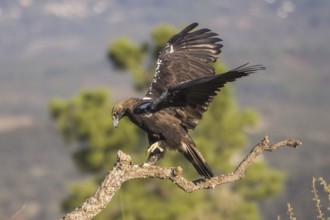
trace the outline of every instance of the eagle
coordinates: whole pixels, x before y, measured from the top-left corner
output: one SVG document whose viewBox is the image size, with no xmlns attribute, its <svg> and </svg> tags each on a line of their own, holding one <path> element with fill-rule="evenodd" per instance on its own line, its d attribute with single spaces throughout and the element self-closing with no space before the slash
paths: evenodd
<svg viewBox="0 0 330 220">
<path fill-rule="evenodd" d="M 192 23 L 183 29 L 182 31 L 170 38 L 159 54 L 154 75 L 146 94 L 143 98 L 129 98 L 116 104 L 112 110 L 112 122 L 114 127 L 117 127 L 119 120 L 126 116 L 135 124 L 147 133 L 149 144 L 147 151 L 149 155 L 146 161 L 143 165 L 148 166 L 152 165 L 164 156 L 167 149 L 174 149 L 180 152 L 194 167 L 201 176 L 207 179 L 212 178 L 214 174 L 188 132 L 196 127 L 199 121 L 207 110 L 209 105 L 218 92 L 227 82 L 231 82 L 241 77 L 249 75 L 259 70 L 263 70 L 266 68 L 261 65 L 251 65 L 245 64 L 222 74 L 216 74 L 214 68 L 211 64 L 216 62 L 223 46 L 218 35 L 209 29 L 204 28 L 193 31 L 198 25 L 198 23 Z"/>
</svg>

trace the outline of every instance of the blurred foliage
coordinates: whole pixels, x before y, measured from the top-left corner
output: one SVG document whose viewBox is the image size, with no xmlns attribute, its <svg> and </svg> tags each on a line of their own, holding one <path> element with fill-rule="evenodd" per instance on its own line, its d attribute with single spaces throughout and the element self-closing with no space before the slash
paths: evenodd
<svg viewBox="0 0 330 220">
<path fill-rule="evenodd" d="M 210 190 L 204 190 L 190 194 L 185 193 L 169 182 L 158 180 L 136 180 L 124 185 L 109 206 L 99 215 L 94 219 L 218 219 L 238 220 L 243 219 L 261 219 L 257 202 L 275 194 L 282 189 L 283 175 L 267 166 L 266 162 L 261 159 L 248 169 L 246 176 L 242 181 Z M 120 149 L 130 153 L 135 163 L 142 163 L 148 156 L 144 153 L 147 148 L 146 136 L 131 122 L 126 119 L 121 120 L 119 128 L 114 129 L 111 124 L 111 109 L 113 103 L 106 90 L 97 90 L 95 91 L 84 91 L 70 100 L 53 100 L 50 104 L 50 113 L 60 133 L 65 140 L 77 146 L 73 156 L 78 167 L 83 171 L 89 172 L 96 178 L 73 186 L 70 195 L 63 203 L 64 211 L 72 210 L 93 192 L 107 170 L 110 169 L 115 160 L 116 152 Z M 256 125 L 258 115 L 252 110 L 239 110 L 235 102 L 231 87 L 227 85 L 221 91 L 210 106 L 208 111 L 192 135 L 197 145 L 204 155 L 216 174 L 231 172 L 240 161 L 245 147 L 249 143 L 243 129 Z M 138 45 L 126 38 L 121 38 L 113 42 L 108 49 L 108 57 L 115 67 L 125 70 L 131 74 L 136 90 L 140 92 L 146 90 L 149 81 L 153 75 L 155 61 L 160 48 L 176 31 L 171 26 L 162 25 L 152 30 L 152 38 L 150 42 Z M 184 170 L 184 175 L 190 178 L 199 177 L 193 167 L 177 152 L 169 151 L 164 159 L 160 161 L 160 165 L 181 166 Z M 215 66 L 217 72 L 224 72 L 226 68 L 218 62 Z"/>
</svg>

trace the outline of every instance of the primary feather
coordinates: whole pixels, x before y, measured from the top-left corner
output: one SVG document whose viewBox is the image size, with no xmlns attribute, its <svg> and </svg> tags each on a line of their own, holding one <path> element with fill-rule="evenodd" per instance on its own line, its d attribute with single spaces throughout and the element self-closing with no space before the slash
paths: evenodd
<svg viewBox="0 0 330 220">
<path fill-rule="evenodd" d="M 218 60 L 218 55 L 221 51 L 222 45 L 219 43 L 220 39 L 217 34 L 208 29 L 201 29 L 191 32 L 198 24 L 197 23 L 193 23 L 177 34 L 172 37 L 161 51 L 158 58 L 155 73 L 147 93 L 145 96 L 146 99 L 150 98 L 153 99 L 158 97 L 170 86 L 174 86 L 184 81 L 191 80 L 208 75 L 213 75 L 215 73 L 214 67 L 209 64 Z"/>
</svg>

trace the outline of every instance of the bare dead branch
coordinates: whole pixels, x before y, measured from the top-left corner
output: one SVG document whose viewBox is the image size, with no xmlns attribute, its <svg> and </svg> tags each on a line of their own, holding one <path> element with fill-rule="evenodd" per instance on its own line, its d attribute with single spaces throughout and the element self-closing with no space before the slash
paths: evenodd
<svg viewBox="0 0 330 220">
<path fill-rule="evenodd" d="M 182 169 L 179 167 L 166 167 L 152 166 L 144 167 L 133 165 L 130 156 L 120 151 L 117 154 L 117 160 L 111 171 L 109 171 L 102 183 L 95 193 L 80 206 L 70 213 L 66 214 L 61 220 L 86 220 L 91 219 L 107 206 L 116 192 L 120 190 L 121 185 L 128 180 L 137 179 L 154 178 L 167 179 L 171 181 L 186 192 L 190 193 L 200 189 L 212 189 L 220 185 L 237 181 L 244 177 L 245 170 L 249 167 L 256 157 L 264 151 L 270 151 L 272 152 L 281 147 L 291 147 L 295 148 L 302 144 L 299 140 L 291 139 L 286 140 L 270 145 L 267 135 L 262 141 L 255 146 L 237 167 L 234 172 L 224 175 L 217 176 L 210 179 L 201 179 L 194 181 L 189 181 L 182 176 Z"/>
</svg>

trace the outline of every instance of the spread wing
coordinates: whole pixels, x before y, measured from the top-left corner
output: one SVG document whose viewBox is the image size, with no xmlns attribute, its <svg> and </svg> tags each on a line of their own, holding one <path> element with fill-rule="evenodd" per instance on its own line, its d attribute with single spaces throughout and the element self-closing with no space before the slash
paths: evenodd
<svg viewBox="0 0 330 220">
<path fill-rule="evenodd" d="M 145 95 L 144 100 L 156 99 L 160 97 L 162 93 L 166 91 L 169 87 L 174 86 L 184 81 L 191 80 L 205 76 L 214 75 L 216 70 L 209 64 L 216 61 L 220 52 L 221 52 L 222 45 L 218 43 L 221 39 L 217 37 L 217 34 L 208 29 L 201 29 L 191 32 L 194 28 L 198 26 L 198 23 L 193 23 L 188 26 L 179 33 L 172 37 L 161 51 L 158 58 L 155 74 L 146 95 Z"/>
<path fill-rule="evenodd" d="M 216 92 L 220 90 L 227 82 L 231 82 L 241 77 L 246 76 L 259 70 L 263 70 L 266 68 L 261 65 L 248 66 L 246 64 L 237 68 L 222 74 L 218 74 L 209 76 L 205 76 L 197 79 L 186 81 L 170 87 L 165 91 L 162 94 L 159 98 L 147 101 L 144 103 L 136 107 L 134 111 L 137 113 L 153 112 L 168 108 L 175 107 L 173 111 L 177 112 L 177 117 L 182 121 L 182 125 L 187 129 L 192 129 L 198 124 L 198 120 L 202 118 L 203 114 L 207 109 L 210 103 L 216 95 Z"/>
</svg>

